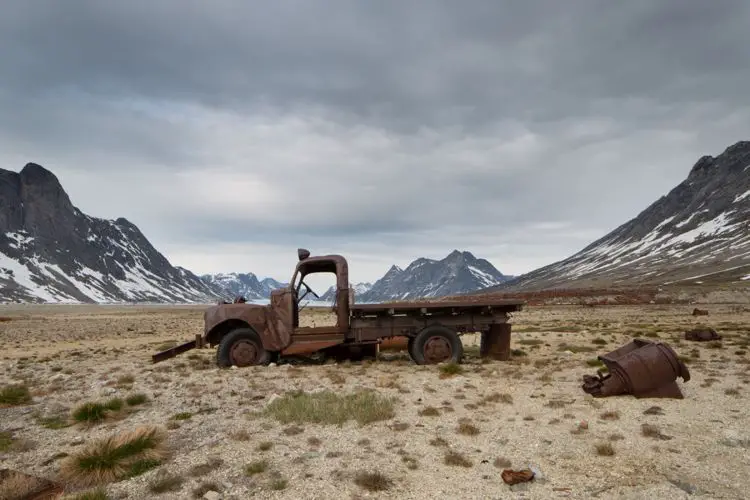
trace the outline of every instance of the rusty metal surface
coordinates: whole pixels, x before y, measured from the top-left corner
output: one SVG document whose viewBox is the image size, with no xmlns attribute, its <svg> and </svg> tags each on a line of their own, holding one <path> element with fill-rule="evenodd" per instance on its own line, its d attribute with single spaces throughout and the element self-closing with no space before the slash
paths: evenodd
<svg viewBox="0 0 750 500">
<path fill-rule="evenodd" d="M 432 364 L 441 362 L 451 358 L 452 354 L 452 350 L 450 342 L 443 337 L 435 336 L 430 338 L 425 342 L 423 352 L 425 360 L 428 363 Z"/>
<path fill-rule="evenodd" d="M 531 481 L 535 475 L 533 471 L 529 469 L 524 469 L 517 471 L 510 469 L 504 469 L 501 474 L 501 477 L 506 484 L 511 485 Z"/>
<path fill-rule="evenodd" d="M 240 367 L 253 365 L 260 356 L 261 353 L 254 342 L 246 339 L 241 339 L 233 344 L 229 353 L 229 357 L 233 365 Z"/>
<path fill-rule="evenodd" d="M 430 310 L 441 309 L 457 309 L 461 311 L 467 311 L 475 309 L 484 309 L 489 307 L 498 312 L 510 312 L 521 311 L 526 302 L 522 300 L 514 299 L 497 299 L 489 298 L 479 302 L 475 301 L 471 302 L 467 301 L 423 301 L 401 302 L 392 302 L 369 304 L 351 304 L 351 310 L 353 313 L 362 312 L 386 312 L 389 310 L 403 312 L 411 310 L 417 312 L 421 309 L 425 309 L 429 314 Z"/>
<path fill-rule="evenodd" d="M 722 336 L 717 333 L 713 328 L 697 328 L 692 330 L 686 331 L 684 335 L 685 340 L 696 341 L 705 341 L 722 340 Z"/>
<path fill-rule="evenodd" d="M 480 346 L 480 357 L 485 358 L 489 358 L 502 361 L 510 359 L 511 343 L 511 325 L 507 323 L 491 325 L 487 330 L 482 332 Z"/>
<path fill-rule="evenodd" d="M 230 304 L 222 304 L 211 307 L 204 313 L 204 335 L 208 338 L 213 330 L 228 321 L 233 320 L 245 323 L 254 329 L 260 336 L 265 349 L 271 351 L 277 351 L 282 349 L 291 342 L 291 332 L 285 328 L 280 330 L 271 326 L 278 327 L 278 322 L 273 323 L 268 321 L 269 316 L 273 317 L 270 313 L 270 307 L 244 303 L 234 303 Z"/>
<path fill-rule="evenodd" d="M 383 339 L 379 346 L 379 351 L 402 351 L 408 349 L 409 338 L 406 336 L 397 336 Z"/>
<path fill-rule="evenodd" d="M 690 372 L 671 347 L 664 343 L 654 342 L 636 338 L 631 342 L 609 353 L 598 357 L 605 365 L 609 372 L 605 376 L 602 370 L 597 371 L 597 376 L 584 375 L 582 388 L 585 392 L 596 397 L 603 397 L 630 394 L 638 398 L 684 398 L 675 380 L 680 376 L 684 382 L 690 381 Z"/>
<path fill-rule="evenodd" d="M 197 347 L 196 339 L 176 346 L 157 353 L 152 356 L 152 362 L 157 363 L 176 356 Z"/>
</svg>

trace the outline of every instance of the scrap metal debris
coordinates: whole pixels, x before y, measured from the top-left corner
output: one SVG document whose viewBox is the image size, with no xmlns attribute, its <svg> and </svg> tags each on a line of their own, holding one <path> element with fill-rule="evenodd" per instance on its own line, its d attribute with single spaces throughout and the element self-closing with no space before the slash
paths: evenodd
<svg viewBox="0 0 750 500">
<path fill-rule="evenodd" d="M 502 479 L 506 484 L 511 485 L 522 483 L 530 481 L 534 478 L 535 474 L 532 470 L 527 468 L 517 471 L 510 469 L 504 469 L 501 474 Z"/>
<path fill-rule="evenodd" d="M 652 342 L 644 339 L 636 338 L 631 342 L 609 353 L 597 357 L 604 363 L 607 370 L 606 376 L 603 369 L 597 370 L 597 376 L 584 375 L 582 389 L 587 393 L 595 397 L 603 397 L 630 394 L 638 398 L 669 398 L 682 399 L 683 395 L 676 382 L 677 377 L 681 377 L 685 383 L 690 380 L 689 370 L 669 345 L 661 342 Z"/>
<path fill-rule="evenodd" d="M 684 336 L 685 340 L 696 341 L 704 341 L 721 340 L 722 336 L 717 333 L 713 328 L 707 328 L 697 328 L 692 330 L 686 331 Z"/>
</svg>

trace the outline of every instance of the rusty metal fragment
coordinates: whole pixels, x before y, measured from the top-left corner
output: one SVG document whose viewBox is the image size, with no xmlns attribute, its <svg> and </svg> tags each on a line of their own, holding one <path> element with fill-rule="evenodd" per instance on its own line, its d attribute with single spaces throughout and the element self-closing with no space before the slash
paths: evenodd
<svg viewBox="0 0 750 500">
<path fill-rule="evenodd" d="M 697 328 L 692 330 L 686 331 L 684 336 L 685 340 L 696 341 L 704 341 L 721 340 L 722 336 L 717 333 L 713 328 L 707 328 Z"/>
<path fill-rule="evenodd" d="M 482 332 L 480 347 L 480 356 L 483 358 L 488 358 L 496 360 L 506 360 L 510 359 L 511 331 L 511 325 L 507 323 L 498 323 L 490 326 L 487 330 Z"/>
<path fill-rule="evenodd" d="M 584 375 L 582 388 L 587 393 L 597 397 L 603 397 L 630 394 L 638 398 L 671 398 L 682 399 L 683 395 L 676 382 L 677 377 L 681 377 L 685 383 L 690 380 L 689 370 L 668 344 L 636 338 L 632 342 L 597 358 L 605 364 L 608 372 L 605 376 L 602 369 L 597 371 L 597 376 Z"/>
<path fill-rule="evenodd" d="M 517 471 L 510 469 L 504 469 L 501 474 L 502 479 L 506 484 L 511 485 L 531 481 L 534 477 L 534 472 L 529 468 Z"/>
</svg>

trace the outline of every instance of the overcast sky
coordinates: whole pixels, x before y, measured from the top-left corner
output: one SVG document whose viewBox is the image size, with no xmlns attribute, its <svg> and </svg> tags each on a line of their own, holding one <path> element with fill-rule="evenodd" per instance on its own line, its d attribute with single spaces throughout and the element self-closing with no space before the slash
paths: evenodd
<svg viewBox="0 0 750 500">
<path fill-rule="evenodd" d="M 442 258 L 456 248 L 488 259 L 503 273 L 516 275 L 567 257 L 634 216 L 683 180 L 700 155 L 718 155 L 730 144 L 750 137 L 750 2 L 742 0 L 604 1 L 318 1 L 134 0 L 122 1 L 6 1 L 0 16 L 0 167 L 18 171 L 29 160 L 42 164 L 57 175 L 77 207 L 93 216 L 130 219 L 171 262 L 199 273 L 240 271 L 289 280 L 299 246 L 321 253 L 341 253 L 349 258 L 353 281 L 376 280 L 394 263 L 403 267 L 418 257 Z"/>
</svg>

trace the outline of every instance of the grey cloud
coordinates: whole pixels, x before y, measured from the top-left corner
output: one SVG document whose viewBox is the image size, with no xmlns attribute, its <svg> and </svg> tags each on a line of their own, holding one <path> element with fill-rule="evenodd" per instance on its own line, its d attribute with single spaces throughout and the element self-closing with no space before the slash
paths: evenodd
<svg viewBox="0 0 750 500">
<path fill-rule="evenodd" d="M 508 2 L 243 2 L 239 1 L 111 2 L 72 0 L 65 2 L 17 2 L 4 7 L 0 22 L 0 162 L 25 156 L 56 171 L 76 203 L 91 214 L 132 219 L 158 246 L 262 241 L 290 245 L 303 238 L 364 250 L 377 241 L 388 242 L 383 251 L 401 252 L 478 245 L 532 253 L 548 250 L 550 259 L 561 258 L 587 244 L 584 235 L 608 231 L 634 215 L 681 180 L 701 154 L 719 154 L 727 145 L 750 136 L 750 31 L 750 3 L 740 0 Z M 569 224 L 563 231 L 527 230 L 535 224 Z M 211 184 L 212 168 L 227 173 L 225 186 Z"/>
</svg>

